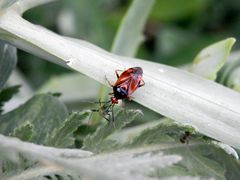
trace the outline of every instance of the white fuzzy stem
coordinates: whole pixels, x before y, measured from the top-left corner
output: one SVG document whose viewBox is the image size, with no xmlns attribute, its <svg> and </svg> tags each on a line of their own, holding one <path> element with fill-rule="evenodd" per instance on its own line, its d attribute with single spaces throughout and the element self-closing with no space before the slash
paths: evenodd
<svg viewBox="0 0 240 180">
<path fill-rule="evenodd" d="M 1 145 L 0 146 L 7 149 L 11 149 L 16 150 L 20 152 L 30 153 L 34 154 L 34 153 L 38 154 L 42 156 L 52 157 L 59 158 L 79 158 L 88 157 L 94 154 L 91 152 L 78 149 L 63 149 L 50 147 L 39 145 L 34 144 L 32 143 L 20 141 L 20 140 L 16 138 L 12 138 L 1 135 L 0 136 L 0 141 Z"/>
<path fill-rule="evenodd" d="M 58 153 L 59 149 L 51 148 L 55 150 L 49 153 L 49 149 L 43 146 L 39 150 L 39 145 L 35 145 L 31 143 L 23 142 L 15 138 L 7 137 L 0 135 L 0 148 L 6 157 L 7 158 L 18 155 L 19 152 L 27 154 L 29 158 L 33 157 L 34 159 L 39 160 L 45 165 L 49 166 L 49 171 L 59 171 L 67 169 L 72 171 L 80 175 L 82 179 L 94 179 L 119 180 L 123 179 L 127 180 L 138 179 L 152 179 L 146 177 L 146 174 L 155 168 L 157 169 L 167 167 L 177 163 L 182 160 L 181 156 L 173 154 L 169 155 L 165 155 L 160 151 L 170 147 L 170 146 L 150 146 L 142 148 L 137 148 L 129 150 L 118 151 L 114 153 L 109 153 L 82 158 L 72 156 L 67 158 L 62 156 L 56 156 L 55 153 L 59 154 Z M 23 179 L 28 179 L 27 177 L 33 176 L 41 172 L 31 171 L 26 170 L 25 173 L 18 175 Z M 39 168 L 39 171 L 46 172 L 46 168 Z M 81 155 L 84 152 L 80 150 L 75 150 Z M 83 155 L 90 155 L 91 153 L 85 151 Z M 66 155 L 69 153 L 69 150 L 64 149 Z M 139 173 L 131 173 L 136 171 Z M 17 177 L 15 176 L 13 179 Z M 173 147 L 177 145 L 172 146 Z"/>
</svg>

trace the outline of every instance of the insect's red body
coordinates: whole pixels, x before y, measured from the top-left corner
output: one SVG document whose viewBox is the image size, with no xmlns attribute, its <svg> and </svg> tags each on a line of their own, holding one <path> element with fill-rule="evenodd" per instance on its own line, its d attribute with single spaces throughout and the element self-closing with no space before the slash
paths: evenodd
<svg viewBox="0 0 240 180">
<path fill-rule="evenodd" d="M 115 95 L 111 98 L 111 100 L 113 104 L 117 104 L 119 99 L 126 99 L 126 98 L 130 99 L 131 97 L 131 96 L 136 89 L 144 85 L 144 81 L 142 80 L 142 76 L 143 72 L 141 67 L 134 67 L 126 70 L 120 75 L 118 75 L 117 71 L 115 71 L 118 78 L 118 79 L 113 86 L 112 84 L 113 89 L 113 93 L 111 94 Z"/>
<path fill-rule="evenodd" d="M 109 118 L 112 116 L 112 121 L 114 121 L 114 117 L 113 108 L 115 104 L 118 104 L 118 100 L 129 99 L 130 101 L 131 97 L 131 96 L 136 89 L 144 85 L 145 84 L 143 80 L 142 79 L 143 71 L 141 67 L 133 67 L 123 71 L 119 76 L 118 71 L 118 70 L 115 71 L 117 78 L 118 78 L 114 85 L 110 84 L 110 81 L 109 83 L 112 87 L 113 88 L 113 92 L 109 94 L 113 95 L 109 101 L 105 102 L 103 102 L 99 101 L 100 107 L 98 110 L 92 110 L 95 112 L 101 112 L 102 116 L 107 120 L 109 121 L 110 120 L 105 116 L 109 116 Z M 111 111 L 112 115 L 110 114 Z"/>
</svg>

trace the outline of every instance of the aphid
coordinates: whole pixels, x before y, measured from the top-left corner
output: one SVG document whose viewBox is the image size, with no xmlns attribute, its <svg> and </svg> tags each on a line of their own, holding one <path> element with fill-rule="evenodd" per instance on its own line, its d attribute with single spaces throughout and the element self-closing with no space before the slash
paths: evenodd
<svg viewBox="0 0 240 180">
<path fill-rule="evenodd" d="M 189 131 L 187 131 L 179 138 L 181 139 L 179 139 L 181 143 L 186 144 L 184 143 L 188 144 L 190 139 L 191 135 Z"/>
<path fill-rule="evenodd" d="M 113 92 L 108 95 L 112 95 L 112 96 L 109 101 L 103 102 L 98 101 L 100 105 L 99 109 L 95 110 L 95 112 L 100 112 L 100 113 L 105 119 L 109 121 L 110 117 L 112 117 L 112 121 L 114 121 L 114 114 L 113 109 L 115 104 L 118 104 L 118 101 L 121 100 L 126 99 L 131 100 L 131 96 L 136 89 L 142 86 L 145 84 L 142 78 L 143 71 L 141 67 L 133 67 L 123 71 L 119 76 L 118 71 L 120 70 L 115 70 L 115 73 L 118 79 L 117 80 L 113 86 L 108 80 L 108 82 L 113 89 Z"/>
</svg>

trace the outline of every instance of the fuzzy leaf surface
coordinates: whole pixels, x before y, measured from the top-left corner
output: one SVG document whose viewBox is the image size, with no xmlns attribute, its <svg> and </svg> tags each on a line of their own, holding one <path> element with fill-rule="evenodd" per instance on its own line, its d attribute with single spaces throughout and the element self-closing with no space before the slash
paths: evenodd
<svg viewBox="0 0 240 180">
<path fill-rule="evenodd" d="M 104 151 L 110 150 L 117 147 L 118 146 L 116 142 L 107 138 L 116 131 L 120 130 L 135 119 L 137 116 L 141 115 L 141 111 L 135 110 L 124 110 L 120 108 L 117 108 L 117 110 L 114 116 L 117 118 L 113 123 L 112 121 L 113 124 L 106 122 L 99 127 L 93 134 L 87 136 L 84 140 L 83 145 L 83 149 L 92 151 L 93 152 L 98 153 Z"/>
<path fill-rule="evenodd" d="M 204 137 L 198 134 L 193 133 L 190 136 L 189 144 L 184 144 L 180 143 L 179 138 L 183 135 L 186 130 L 189 130 L 189 128 L 183 127 L 168 120 L 164 120 L 155 127 L 147 129 L 125 146 L 129 148 L 134 147 L 142 147 L 155 146 L 157 145 L 156 149 L 160 149 L 163 154 L 175 154 L 181 156 L 182 160 L 170 167 L 157 170 L 153 173 L 153 176 L 159 178 L 164 178 L 167 176 L 183 176 L 181 175 L 190 176 L 198 176 L 206 178 L 225 179 L 236 179 L 240 175 L 239 171 L 240 165 L 239 161 L 225 152 L 225 151 L 211 143 L 204 140 Z"/>
<path fill-rule="evenodd" d="M 55 128 L 48 140 L 47 144 L 51 146 L 58 147 L 72 147 L 74 144 L 75 138 L 74 140 L 73 134 L 78 128 L 82 123 L 82 121 L 86 119 L 88 117 L 89 113 L 87 112 L 82 112 L 80 113 L 73 113 L 66 118 L 66 120 L 61 123 L 59 127 Z"/>
<path fill-rule="evenodd" d="M 18 108 L 1 116 L 0 119 L 0 132 L 6 135 L 12 134 L 14 131 L 18 131 L 17 129 L 21 128 L 27 122 L 31 124 L 31 128 L 35 135 L 30 139 L 34 142 L 38 143 L 45 144 L 48 137 L 51 132 L 62 123 L 67 116 L 68 112 L 64 104 L 63 104 L 56 98 L 50 95 L 46 94 L 47 95 L 41 94 L 42 95 L 37 95 L 32 98 L 24 104 Z"/>
</svg>

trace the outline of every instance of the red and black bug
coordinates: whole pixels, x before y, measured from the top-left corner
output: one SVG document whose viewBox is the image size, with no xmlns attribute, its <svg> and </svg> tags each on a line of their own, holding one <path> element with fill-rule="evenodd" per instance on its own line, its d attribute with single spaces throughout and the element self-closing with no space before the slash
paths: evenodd
<svg viewBox="0 0 240 180">
<path fill-rule="evenodd" d="M 113 104 L 117 104 L 118 102 L 118 100 L 127 99 L 131 100 L 131 96 L 136 89 L 144 85 L 145 84 L 142 78 L 143 71 L 141 67 L 135 67 L 125 70 L 120 76 L 117 69 L 115 72 L 118 79 L 115 83 L 116 84 L 112 85 L 109 83 L 112 87 L 113 88 L 113 92 L 109 94 L 113 95 L 111 98 L 112 105 Z"/>
<path fill-rule="evenodd" d="M 99 109 L 93 111 L 101 112 L 100 113 L 105 119 L 109 121 L 110 117 L 112 117 L 112 121 L 114 121 L 114 114 L 113 109 L 115 104 L 118 104 L 118 101 L 121 100 L 126 99 L 131 100 L 131 96 L 138 87 L 144 86 L 145 83 L 142 79 L 143 71 L 141 67 L 133 67 L 123 71 L 119 76 L 118 71 L 120 70 L 115 70 L 115 73 L 118 79 L 117 80 L 113 86 L 109 81 L 110 86 L 113 88 L 113 92 L 109 94 L 112 95 L 112 96 L 109 101 L 103 102 L 99 101 L 100 106 Z"/>
</svg>

